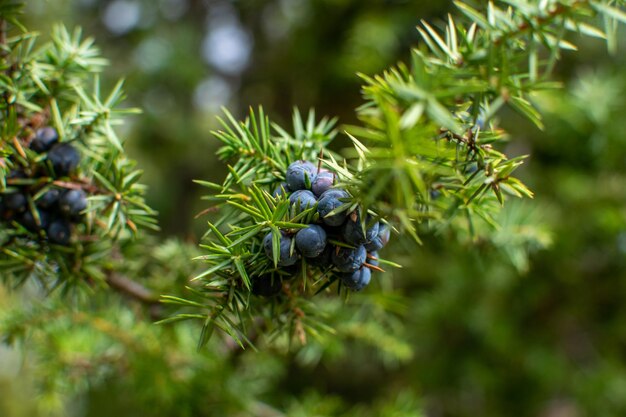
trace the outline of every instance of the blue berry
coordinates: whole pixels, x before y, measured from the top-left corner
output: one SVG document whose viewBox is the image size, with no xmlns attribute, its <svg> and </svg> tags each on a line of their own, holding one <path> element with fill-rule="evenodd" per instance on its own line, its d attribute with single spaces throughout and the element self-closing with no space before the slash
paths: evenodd
<svg viewBox="0 0 626 417">
<path fill-rule="evenodd" d="M 311 162 L 307 161 L 302 161 L 304 166 L 305 166 L 308 171 L 315 175 L 316 173 L 317 175 L 318 171 L 317 165 Z"/>
<path fill-rule="evenodd" d="M 343 190 L 331 189 L 323 193 L 319 198 L 317 210 L 321 219 L 327 226 L 339 226 L 344 223 L 347 216 L 347 211 L 343 211 L 330 216 L 327 215 L 345 203 L 341 199 L 349 198 L 349 194 Z"/>
<path fill-rule="evenodd" d="M 26 211 L 28 204 L 27 198 L 24 193 L 18 192 L 13 193 L 5 194 L 3 198 L 4 206 L 5 210 L 10 210 L 14 212 L 22 212 Z"/>
<path fill-rule="evenodd" d="M 67 143 L 61 143 L 54 145 L 48 154 L 48 159 L 52 165 L 54 172 L 57 176 L 66 176 L 73 172 L 77 168 L 80 161 L 80 155 L 76 148 Z"/>
<path fill-rule="evenodd" d="M 337 188 L 331 188 L 320 195 L 320 199 L 328 197 L 334 197 L 340 199 L 347 198 L 351 197 L 350 196 L 345 190 Z"/>
<path fill-rule="evenodd" d="M 379 250 L 383 248 L 388 242 L 390 238 L 390 229 L 386 224 L 380 223 L 378 233 L 370 242 L 365 245 L 366 249 L 371 252 Z"/>
<path fill-rule="evenodd" d="M 27 229 L 31 231 L 37 231 L 41 229 L 45 229 L 49 226 L 50 222 L 50 214 L 46 211 L 42 210 L 38 210 L 39 224 L 37 222 L 33 214 L 30 210 L 28 210 L 22 214 L 19 219 L 19 223 L 23 225 Z"/>
<path fill-rule="evenodd" d="M 360 220 L 360 216 L 358 213 L 355 221 L 349 218 L 344 227 L 343 232 L 343 236 L 346 242 L 350 244 L 357 245 L 369 243 L 378 235 L 379 229 L 379 223 L 377 222 L 370 226 L 364 231 Z M 369 216 L 368 216 L 365 226 L 366 228 L 369 223 Z"/>
<path fill-rule="evenodd" d="M 332 261 L 339 271 L 344 272 L 354 272 L 360 268 L 366 260 L 367 251 L 362 245 L 355 248 L 340 247 L 333 252 L 332 253 Z"/>
<path fill-rule="evenodd" d="M 306 161 L 296 161 L 289 165 L 286 174 L 286 181 L 290 189 L 294 191 L 308 189 L 316 176 L 317 170 L 315 166 L 311 163 Z"/>
<path fill-rule="evenodd" d="M 54 207 L 58 202 L 61 195 L 61 190 L 55 188 L 51 188 L 44 193 L 40 197 L 36 202 L 38 206 L 44 208 L 48 209 Z"/>
<path fill-rule="evenodd" d="M 429 191 L 429 195 L 432 201 L 433 200 L 436 200 L 441 196 L 442 192 L 436 189 L 433 189 Z"/>
<path fill-rule="evenodd" d="M 321 226 L 315 225 L 310 225 L 306 228 L 298 231 L 295 237 L 296 246 L 302 255 L 309 258 L 313 258 L 319 256 L 324 251 L 327 241 L 326 231 Z"/>
<path fill-rule="evenodd" d="M 69 243 L 71 234 L 71 229 L 69 221 L 62 219 L 56 219 L 49 224 L 47 230 L 47 234 L 50 241 L 63 245 L 67 245 Z"/>
<path fill-rule="evenodd" d="M 472 163 L 466 167 L 466 173 L 469 174 L 474 174 L 478 169 L 479 168 L 477 163 Z"/>
<path fill-rule="evenodd" d="M 324 172 L 320 172 L 315 178 L 312 183 L 311 189 L 316 197 L 320 197 L 324 192 L 328 190 L 333 186 L 334 180 L 334 174 L 330 172 L 326 171 Z"/>
<path fill-rule="evenodd" d="M 346 273 L 341 275 L 341 280 L 344 285 L 348 288 L 354 291 L 359 291 L 369 284 L 371 277 L 371 271 L 368 267 L 363 267 L 351 273 Z"/>
<path fill-rule="evenodd" d="M 312 192 L 307 190 L 299 190 L 292 193 L 289 198 L 291 205 L 296 205 L 296 211 L 300 212 L 312 207 L 318 202 Z"/>
<path fill-rule="evenodd" d="M 279 198 L 279 197 L 288 195 L 290 191 L 286 182 L 281 182 L 274 190 L 271 195 L 275 198 Z"/>
<path fill-rule="evenodd" d="M 65 192 L 61 197 L 59 201 L 59 207 L 62 212 L 67 215 L 72 216 L 77 216 L 81 214 L 87 207 L 87 197 L 86 193 L 82 190 L 76 190 L 72 189 Z"/>
<path fill-rule="evenodd" d="M 311 265 L 315 266 L 322 269 L 326 269 L 332 265 L 332 253 L 336 250 L 334 245 L 327 244 L 325 248 L 321 254 L 313 258 L 307 259 L 307 262 Z"/>
<path fill-rule="evenodd" d="M 282 267 L 294 265 L 298 261 L 298 257 L 295 251 L 291 252 L 291 244 L 292 240 L 289 236 L 281 235 L 280 242 L 280 249 L 278 263 L 277 265 Z M 272 231 L 265 236 L 263 242 L 264 250 L 269 259 L 273 259 Z"/>
<path fill-rule="evenodd" d="M 31 141 L 30 146 L 31 149 L 38 153 L 48 152 L 58 141 L 59 137 L 58 133 L 55 128 L 49 127 L 45 127 L 37 130 L 35 138 Z"/>
</svg>

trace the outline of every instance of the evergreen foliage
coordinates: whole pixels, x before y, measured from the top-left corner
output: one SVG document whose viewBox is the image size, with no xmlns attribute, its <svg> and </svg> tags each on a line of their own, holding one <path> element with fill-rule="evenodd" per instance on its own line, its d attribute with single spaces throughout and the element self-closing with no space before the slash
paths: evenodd
<svg viewBox="0 0 626 417">
<path fill-rule="evenodd" d="M 1 40 L 2 46 L 0 87 L 4 93 L 0 104 L 2 129 L 2 158 L 0 165 L 0 184 L 4 203 L 4 225 L 0 231 L 2 278 L 10 285 L 19 285 L 30 279 L 38 280 L 46 288 L 82 286 L 106 281 L 112 257 L 118 241 L 131 239 L 141 227 L 155 228 L 154 212 L 143 201 L 144 188 L 138 181 L 142 173 L 125 154 L 122 141 L 114 129 L 128 115 L 137 113 L 136 109 L 118 107 L 123 99 L 122 82 L 117 83 L 110 92 L 102 93 L 98 74 L 106 64 L 91 38 L 84 38 L 79 29 L 71 32 L 62 26 L 55 27 L 50 41 L 39 45 L 38 36 L 22 27 L 17 20 L 20 3 L 5 3 L 1 9 L 2 29 Z M 66 231 L 55 233 L 53 220 L 47 232 L 41 231 L 44 211 L 37 208 L 40 198 L 50 190 L 65 193 L 80 191 L 89 195 L 88 207 L 79 207 L 73 215 L 85 214 L 70 231 L 68 224 L 56 223 Z M 7 200 L 16 195 L 27 195 L 27 212 L 35 219 L 33 227 L 18 218 L 16 210 L 7 210 Z M 59 145 L 45 147 L 37 142 L 40 129 L 53 129 L 58 137 Z"/>
<path fill-rule="evenodd" d="M 283 297 L 269 301 L 250 297 L 251 281 L 268 273 L 268 260 L 261 255 L 262 240 L 270 230 L 274 237 L 274 255 L 278 256 L 280 230 L 301 228 L 310 223 L 315 206 L 301 213 L 290 211 L 288 201 L 270 198 L 273 189 L 285 182 L 286 166 L 297 159 L 314 160 L 338 175 L 340 187 L 349 191 L 352 198 L 330 213 L 371 211 L 375 221 L 381 216 L 389 219 L 393 227 L 419 241 L 419 229 L 477 238 L 477 230 L 493 240 L 502 228 L 497 216 L 507 197 L 532 197 L 532 193 L 513 173 L 524 161 L 525 155 L 509 158 L 499 149 L 509 136 L 498 126 L 496 115 L 506 105 L 542 129 L 541 114 L 533 103 L 532 93 L 559 88 L 550 76 L 563 50 L 577 49 L 565 36 L 570 32 L 606 39 L 610 49 L 615 43 L 615 25 L 624 19 L 623 12 L 611 3 L 587 1 L 543 1 L 534 3 L 507 1 L 501 6 L 491 2 L 484 13 L 463 2 L 455 3 L 463 16 L 450 19 L 441 34 L 425 21 L 418 29 L 424 43 L 411 52 L 411 67 L 401 64 L 376 77 L 364 76 L 364 104 L 356 110 L 362 125 L 345 127 L 354 147 L 341 157 L 327 149 L 335 134 L 332 120 L 316 121 L 312 112 L 305 123 L 297 109 L 293 116 L 293 134 L 270 122 L 261 108 L 239 123 L 226 111 L 227 122 L 214 134 L 224 145 L 217 153 L 231 171 L 222 184 L 199 182 L 215 192 L 206 198 L 214 203 L 206 210 L 219 210 L 219 221 L 210 224 L 203 247 L 209 254 L 199 257 L 210 266 L 193 280 L 198 284 L 191 290 L 200 298 L 192 300 L 166 296 L 164 301 L 190 308 L 208 309 L 208 314 L 182 313 L 166 322 L 196 318 L 204 321 L 200 345 L 206 343 L 216 325 L 245 346 L 247 329 L 259 317 L 269 317 L 262 326 L 273 331 L 284 331 L 304 342 L 306 332 L 316 335 L 325 325 L 315 318 L 314 307 L 304 310 L 299 301 L 329 290 L 337 275 L 318 272 L 304 262 L 300 271 L 277 276 L 272 273 L 272 280 L 298 277 L 284 284 Z M 525 268 L 526 251 L 548 241 L 540 232 L 508 230 L 506 241 L 497 240 L 498 246 L 518 268 Z M 605 17 L 603 29 L 592 24 L 599 15 Z"/>
</svg>

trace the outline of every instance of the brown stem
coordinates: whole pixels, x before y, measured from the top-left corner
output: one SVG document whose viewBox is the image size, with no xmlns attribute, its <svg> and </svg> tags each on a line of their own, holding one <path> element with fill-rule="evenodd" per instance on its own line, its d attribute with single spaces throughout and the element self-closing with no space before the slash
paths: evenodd
<svg viewBox="0 0 626 417">
<path fill-rule="evenodd" d="M 450 131 L 450 130 L 444 128 L 440 128 L 438 133 L 447 135 L 447 136 L 465 144 L 471 148 L 475 149 L 476 145 L 470 130 L 470 137 L 466 137 L 455 133 Z"/>
<path fill-rule="evenodd" d="M 7 42 L 7 24 L 6 20 L 2 19 L 0 19 L 0 45 L 2 46 L 6 46 Z M 6 51 L 2 50 L 2 55 L 4 55 Z"/>
<path fill-rule="evenodd" d="M 366 262 L 363 265 L 368 268 L 379 272 L 386 272 L 385 270 L 377 266 L 370 264 Z"/>
<path fill-rule="evenodd" d="M 109 286 L 116 291 L 149 307 L 150 315 L 154 320 L 163 318 L 162 306 L 160 305 L 158 296 L 150 290 L 142 285 L 120 274 L 110 271 L 106 277 L 106 281 Z"/>
<path fill-rule="evenodd" d="M 8 57 L 7 44 L 7 21 L 4 19 L 0 19 L 0 58 L 4 59 Z M 10 71 L 11 66 L 7 62 L 3 62 L 7 69 L 3 72 L 7 75 L 10 75 Z M 5 91 L 1 96 L 7 104 L 8 91 Z M 6 61 L 10 61 L 7 58 Z"/>
<path fill-rule="evenodd" d="M 588 5 L 589 1 L 585 0 L 580 0 L 574 2 L 568 7 L 558 3 L 553 10 L 549 11 L 546 17 L 539 16 L 535 18 L 536 24 L 542 25 L 550 22 L 556 18 L 576 8 L 584 5 Z M 499 45 L 505 40 L 520 35 L 533 27 L 527 22 L 523 22 L 513 31 L 505 33 L 501 37 L 494 40 L 494 44 Z"/>
<path fill-rule="evenodd" d="M 323 152 L 323 148 L 321 148 L 320 151 L 318 159 L 317 173 L 319 174 L 321 171 L 323 158 L 324 154 Z"/>
<path fill-rule="evenodd" d="M 107 284 L 114 289 L 132 298 L 145 304 L 153 304 L 158 303 L 158 297 L 153 294 L 150 290 L 140 284 L 114 272 L 111 272 L 107 275 L 106 280 Z"/>
</svg>

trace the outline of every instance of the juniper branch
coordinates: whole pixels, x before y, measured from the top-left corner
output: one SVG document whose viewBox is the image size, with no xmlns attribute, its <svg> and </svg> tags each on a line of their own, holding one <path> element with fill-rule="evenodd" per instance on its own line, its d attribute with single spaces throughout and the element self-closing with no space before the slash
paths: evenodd
<svg viewBox="0 0 626 417">
<path fill-rule="evenodd" d="M 340 155 L 328 151 L 333 126 L 323 122 L 316 124 L 310 116 L 305 129 L 299 112 L 294 113 L 294 134 L 270 122 L 261 108 L 242 122 L 236 122 L 228 112 L 223 131 L 214 132 L 223 145 L 218 154 L 229 163 L 230 173 L 222 185 L 197 181 L 215 192 L 205 199 L 225 208 L 206 234 L 205 256 L 198 257 L 209 265 L 196 279 L 201 284 L 195 294 L 202 302 L 180 299 L 169 300 L 182 306 L 206 310 L 200 315 L 181 314 L 178 319 L 201 318 L 204 322 L 200 345 L 205 343 L 214 325 L 232 335 L 240 345 L 251 317 L 261 315 L 267 306 L 250 296 L 250 283 L 263 274 L 283 272 L 277 267 L 278 237 L 282 229 L 293 229 L 312 221 L 307 216 L 289 217 L 289 203 L 281 197 L 269 198 L 279 181 L 285 179 L 285 169 L 296 157 L 316 162 L 321 149 L 326 157 L 317 164 L 337 174 L 339 186 L 348 190 L 351 198 L 336 209 L 351 212 L 358 208 L 372 213 L 376 221 L 382 217 L 419 241 L 419 235 L 430 230 L 438 232 L 448 229 L 456 234 L 474 238 L 477 230 L 498 230 L 499 208 L 505 204 L 505 194 L 517 197 L 532 197 L 533 193 L 512 173 L 523 163 L 525 156 L 509 157 L 498 149 L 509 137 L 497 124 L 496 114 L 507 105 L 541 128 L 541 115 L 532 102 L 532 93 L 559 86 L 548 79 L 561 50 L 573 47 L 563 37 L 565 29 L 602 37 L 611 35 L 587 24 L 599 2 L 561 0 L 534 2 L 505 0 L 487 3 L 486 12 L 479 11 L 460 1 L 455 3 L 465 17 L 450 17 L 445 27 L 436 29 L 425 21 L 419 28 L 423 43 L 412 51 L 411 66 L 401 64 L 377 76 L 362 75 L 364 104 L 357 109 L 360 125 L 345 127 L 354 147 Z M 305 266 L 294 297 L 286 297 L 289 285 L 279 288 L 282 300 L 271 305 L 281 308 L 287 323 L 267 331 L 274 334 L 284 332 L 303 339 L 303 322 L 299 315 L 312 287 L 323 293 L 336 281 L 332 276 L 311 277 Z M 263 256 L 262 238 L 272 231 L 273 263 Z M 539 60 L 541 48 L 550 53 L 548 60 Z M 321 141 L 310 141 L 317 131 Z M 316 316 L 313 311 L 306 314 L 307 320 Z M 612 15 L 623 16 L 611 8 Z"/>
<path fill-rule="evenodd" d="M 132 280 L 127 277 L 113 271 L 109 271 L 106 277 L 106 281 L 109 286 L 119 292 L 143 304 L 150 305 L 158 304 L 160 298 L 150 290 L 137 282 Z"/>
<path fill-rule="evenodd" d="M 7 23 L 5 19 L 0 18 L 0 42 L 1 50 L 0 55 L 4 56 L 8 53 L 5 49 L 7 42 L 6 43 L 7 33 Z"/>
</svg>

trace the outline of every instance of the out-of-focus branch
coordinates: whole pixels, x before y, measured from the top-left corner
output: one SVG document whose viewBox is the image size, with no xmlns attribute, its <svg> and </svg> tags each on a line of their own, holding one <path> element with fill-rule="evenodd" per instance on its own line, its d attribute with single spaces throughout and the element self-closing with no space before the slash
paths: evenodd
<svg viewBox="0 0 626 417">
<path fill-rule="evenodd" d="M 138 283 L 118 273 L 112 271 L 107 274 L 106 281 L 109 286 L 116 291 L 149 307 L 151 317 L 156 320 L 163 317 L 162 307 L 159 302 L 159 297 L 149 289 Z"/>
<path fill-rule="evenodd" d="M 7 23 L 5 19 L 0 19 L 0 45 L 4 46 L 6 43 L 7 27 Z M 4 54 L 4 51 L 2 51 L 2 54 Z"/>
<path fill-rule="evenodd" d="M 145 304 L 153 304 L 158 303 L 158 297 L 154 295 L 151 291 L 142 285 L 123 276 L 114 272 L 108 274 L 106 280 L 108 285 L 117 291 Z"/>
</svg>

